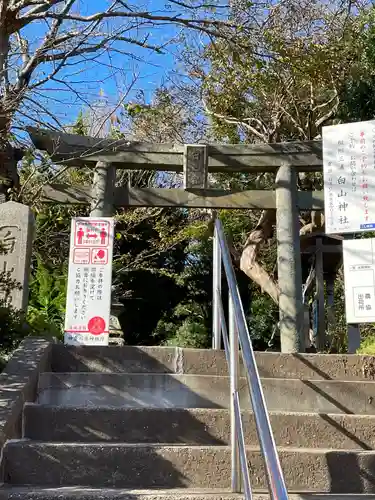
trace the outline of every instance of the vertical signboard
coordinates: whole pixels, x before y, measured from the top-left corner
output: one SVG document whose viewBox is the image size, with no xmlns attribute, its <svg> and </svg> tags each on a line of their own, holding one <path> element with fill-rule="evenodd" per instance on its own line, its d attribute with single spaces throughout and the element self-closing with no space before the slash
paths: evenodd
<svg viewBox="0 0 375 500">
<path fill-rule="evenodd" d="M 357 324 L 375 322 L 375 238 L 344 240 L 343 245 L 344 272 L 345 284 L 345 294 L 346 316 L 347 323 Z"/>
<path fill-rule="evenodd" d="M 112 266 L 114 223 L 112 218 L 88 218 L 72 218 L 66 311 L 64 340 L 65 344 L 82 345 L 108 345 L 111 298 Z"/>
<path fill-rule="evenodd" d="M 325 220 L 325 230 L 327 234 L 337 234 L 370 231 L 375 230 L 375 121 L 368 121 L 323 127 L 323 162 L 324 184 Z"/>
</svg>

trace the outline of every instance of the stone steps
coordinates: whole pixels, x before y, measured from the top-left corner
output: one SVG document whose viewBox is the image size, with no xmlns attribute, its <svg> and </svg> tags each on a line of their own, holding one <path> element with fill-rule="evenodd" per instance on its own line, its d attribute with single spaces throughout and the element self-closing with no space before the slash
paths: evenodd
<svg viewBox="0 0 375 500">
<path fill-rule="evenodd" d="M 89 486 L 93 488 L 187 488 L 226 489 L 230 487 L 230 448 L 226 446 L 153 445 L 114 443 L 51 443 L 22 440 L 13 440 L 7 442 L 3 452 L 4 460 L 4 482 L 12 485 L 49 486 Z M 333 493 L 375 493 L 375 451 L 298 448 L 279 448 L 279 453 L 288 489 L 292 491 L 309 491 Z M 257 448 L 247 447 L 247 454 L 253 491 L 265 490 L 267 486 L 261 454 Z"/>
<path fill-rule="evenodd" d="M 191 490 L 187 489 L 181 490 L 177 489 L 173 490 L 136 490 L 103 488 L 99 489 L 78 487 L 58 488 L 34 488 L 30 491 L 30 487 L 4 487 L 0 489 L 0 500 L 243 500 L 243 494 L 236 494 L 221 490 Z M 375 495 L 367 494 L 351 494 L 345 495 L 310 493 L 289 494 L 289 500 L 375 500 Z M 270 495 L 259 493 L 255 493 L 251 500 L 268 500 Z"/>
<path fill-rule="evenodd" d="M 229 402 L 229 380 L 224 352 L 164 347 L 70 347 L 54 344 L 46 368 L 51 371 L 40 373 L 36 399 L 25 403 L 23 414 L 23 439 L 8 440 L 3 450 L 2 465 L 4 483 L 0 490 L 0 500 L 238 500 L 244 496 L 230 493 Z M 349 355 L 288 355 L 276 353 L 256 353 L 257 362 L 284 473 L 291 500 L 326 500 L 375 498 L 375 358 Z M 256 500 L 268 500 L 266 479 L 250 403 L 246 378 L 238 381 L 251 480 Z M 22 434 L 17 429 L 11 437 L 18 437 Z M 19 407 L 26 401 L 20 397 Z"/>
<path fill-rule="evenodd" d="M 218 375 L 228 375 L 227 362 L 223 351 L 216 351 L 209 349 L 189 349 L 169 347 L 134 347 L 130 346 L 116 347 L 98 347 L 94 346 L 76 347 L 69 347 L 62 344 L 53 344 L 51 367 L 53 372 L 67 372 L 132 373 L 168 373 Z M 256 352 L 255 355 L 260 376 L 266 378 L 286 378 L 320 380 L 375 380 L 375 357 L 371 356 L 323 354 L 285 354 L 269 352 Z M 241 365 L 241 375 L 245 375 Z"/>
<path fill-rule="evenodd" d="M 24 437 L 33 440 L 56 442 L 94 442 L 155 443 L 199 445 L 228 445 L 230 437 L 230 417 L 228 409 L 192 409 L 118 408 L 108 407 L 80 408 L 42 405 L 29 403 L 24 407 Z M 310 413 L 271 412 L 270 418 L 277 445 L 282 446 L 348 449 L 375 449 L 375 416 L 371 415 L 324 414 Z M 243 419 L 246 444 L 254 446 L 259 444 L 252 412 L 244 411 Z"/>
<path fill-rule="evenodd" d="M 229 378 L 225 376 L 193 375 L 182 375 L 157 373 L 80 373 L 41 373 L 38 390 L 38 403 L 77 407 L 88 406 L 187 408 L 228 408 L 230 399 L 229 386 Z M 302 412 L 316 413 L 375 414 L 375 381 L 310 380 L 271 378 L 262 378 L 262 384 L 269 411 Z M 239 392 L 242 410 L 251 408 L 246 378 L 241 378 L 239 382 Z"/>
</svg>

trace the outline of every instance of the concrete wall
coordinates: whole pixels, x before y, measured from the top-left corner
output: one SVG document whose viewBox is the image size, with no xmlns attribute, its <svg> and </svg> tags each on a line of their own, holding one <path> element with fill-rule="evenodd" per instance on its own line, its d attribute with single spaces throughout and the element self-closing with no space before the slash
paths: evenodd
<svg viewBox="0 0 375 500">
<path fill-rule="evenodd" d="M 6 440 L 21 437 L 22 433 L 22 418 L 23 406 L 25 402 L 30 402 L 35 400 L 38 381 L 39 373 L 43 371 L 49 371 L 51 367 L 52 346 L 52 342 L 41 338 L 29 337 L 24 340 L 13 354 L 0 375 L 0 447 L 2 448 Z"/>
</svg>

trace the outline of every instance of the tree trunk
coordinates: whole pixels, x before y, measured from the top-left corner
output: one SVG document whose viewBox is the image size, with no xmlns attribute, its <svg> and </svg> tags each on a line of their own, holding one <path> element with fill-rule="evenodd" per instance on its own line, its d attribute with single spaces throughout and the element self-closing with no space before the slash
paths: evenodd
<svg viewBox="0 0 375 500">
<path fill-rule="evenodd" d="M 0 87 L 1 91 L 0 96 L 1 101 L 0 108 L 0 203 L 7 201 L 9 190 L 19 187 L 19 178 L 17 170 L 17 163 L 22 157 L 21 151 L 13 147 L 9 141 L 11 124 L 11 119 L 17 106 L 17 96 L 12 95 L 11 86 L 8 80 L 8 56 L 10 44 L 10 36 L 9 34 L 10 20 L 6 18 L 9 13 L 7 9 L 7 2 L 1 2 L 0 9 Z"/>
<path fill-rule="evenodd" d="M 6 119 L 0 118 L 0 203 L 4 203 L 9 197 L 9 189 L 19 189 L 19 178 L 17 170 L 17 164 L 20 159 L 22 159 L 22 154 L 20 150 L 12 146 L 7 138 L 9 135 L 9 126 Z M 1 118 L 1 108 L 0 110 L 0 116 Z"/>
<path fill-rule="evenodd" d="M 263 291 L 269 294 L 273 301 L 277 304 L 279 303 L 280 290 L 278 285 L 273 279 L 257 261 L 257 256 L 259 248 L 271 238 L 273 234 L 273 227 L 276 221 L 276 210 L 264 210 L 255 229 L 249 234 L 242 253 L 240 261 L 240 268 L 247 276 L 260 286 Z"/>
<path fill-rule="evenodd" d="M 259 248 L 270 240 L 273 235 L 274 226 L 276 222 L 276 210 L 264 210 L 255 229 L 249 235 L 244 246 L 240 260 L 240 269 L 261 288 L 262 292 L 266 292 L 278 306 L 280 291 L 278 284 L 266 271 L 257 260 Z M 312 222 L 304 225 L 300 230 L 300 236 L 310 233 L 322 231 L 324 227 L 324 216 L 322 212 L 318 211 L 312 211 L 311 216 Z"/>
</svg>

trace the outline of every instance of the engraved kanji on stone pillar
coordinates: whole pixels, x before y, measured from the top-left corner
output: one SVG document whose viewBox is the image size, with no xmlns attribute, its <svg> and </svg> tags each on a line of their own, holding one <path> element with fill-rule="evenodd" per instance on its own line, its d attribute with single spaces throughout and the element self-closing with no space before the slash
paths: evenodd
<svg viewBox="0 0 375 500">
<path fill-rule="evenodd" d="M 34 218 L 32 212 L 28 206 L 11 201 L 0 204 L 0 273 L 6 278 L 18 286 L 2 287 L 0 294 L 0 298 L 19 310 L 26 311 L 28 300 L 28 287 L 31 262 L 32 246 L 32 242 L 34 230 Z"/>
<path fill-rule="evenodd" d="M 185 146 L 183 158 L 184 188 L 185 189 L 207 189 L 207 179 L 208 175 L 207 168 L 207 147 L 203 145 L 190 144 Z"/>
</svg>

